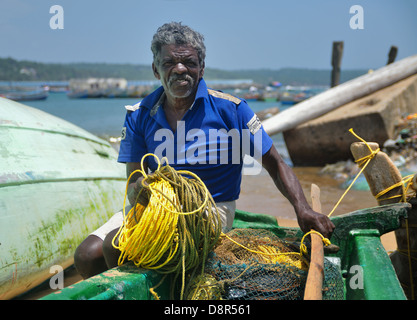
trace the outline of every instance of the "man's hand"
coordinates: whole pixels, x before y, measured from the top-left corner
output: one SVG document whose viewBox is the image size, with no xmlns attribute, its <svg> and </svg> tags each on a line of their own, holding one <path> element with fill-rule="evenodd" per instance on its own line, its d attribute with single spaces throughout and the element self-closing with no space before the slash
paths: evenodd
<svg viewBox="0 0 417 320">
<path fill-rule="evenodd" d="M 335 226 L 327 216 L 316 212 L 311 209 L 308 209 L 303 212 L 297 215 L 298 224 L 303 232 L 306 233 L 313 229 L 321 234 L 326 238 L 330 239 L 331 236 L 335 228 Z"/>
<path fill-rule="evenodd" d="M 143 187 L 143 185 L 142 185 L 144 177 L 140 177 L 136 182 L 134 186 L 136 196 L 135 200 L 140 204 L 145 207 L 146 207 L 149 202 L 149 190 Z"/>
<path fill-rule="evenodd" d="M 149 202 L 150 194 L 150 190 L 143 186 L 143 184 L 147 185 L 148 185 L 154 181 L 154 176 L 151 174 L 149 174 L 146 179 L 144 183 L 143 183 L 144 177 L 142 176 L 138 178 L 135 182 L 130 184 L 128 188 L 128 198 L 130 205 L 134 205 L 136 201 L 141 204 L 141 205 L 146 207 Z"/>
</svg>

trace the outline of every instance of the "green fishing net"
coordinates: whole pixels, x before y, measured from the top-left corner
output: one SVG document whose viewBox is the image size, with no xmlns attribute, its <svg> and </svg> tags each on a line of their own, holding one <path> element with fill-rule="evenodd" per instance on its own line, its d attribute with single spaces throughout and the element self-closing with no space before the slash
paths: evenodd
<svg viewBox="0 0 417 320">
<path fill-rule="evenodd" d="M 281 239 L 271 231 L 260 229 L 233 229 L 227 235 L 209 256 L 204 268 L 204 273 L 193 280 L 187 298 L 199 300 L 303 300 L 305 286 L 308 272 L 309 257 L 300 254 L 299 245 Z M 323 300 L 338 300 L 344 298 L 343 282 L 339 268 L 325 258 L 324 267 Z"/>
</svg>

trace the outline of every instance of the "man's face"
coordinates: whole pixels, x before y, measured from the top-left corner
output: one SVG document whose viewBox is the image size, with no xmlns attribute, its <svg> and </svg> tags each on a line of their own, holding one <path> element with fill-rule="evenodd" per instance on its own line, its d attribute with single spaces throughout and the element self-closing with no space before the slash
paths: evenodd
<svg viewBox="0 0 417 320">
<path fill-rule="evenodd" d="M 201 79 L 204 73 L 204 65 L 200 65 L 198 57 L 197 50 L 187 45 L 177 45 L 174 44 L 162 46 L 159 57 L 158 65 L 152 64 L 155 77 L 160 80 L 165 90 L 166 94 L 174 98 L 185 98 L 195 93 L 200 79 Z"/>
</svg>

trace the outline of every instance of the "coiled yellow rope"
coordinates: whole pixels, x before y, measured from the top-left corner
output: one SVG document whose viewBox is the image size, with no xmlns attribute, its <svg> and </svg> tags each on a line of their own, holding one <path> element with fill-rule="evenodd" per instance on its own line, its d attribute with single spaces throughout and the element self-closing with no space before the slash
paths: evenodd
<svg viewBox="0 0 417 320">
<path fill-rule="evenodd" d="M 139 172 L 144 176 L 142 183 L 144 188 L 140 192 L 150 191 L 149 204 L 145 207 L 136 202 L 128 214 L 124 214 L 123 224 L 113 239 L 112 245 L 121 252 L 118 262 L 120 266 L 126 259 L 134 262 L 137 266 L 149 269 L 154 269 L 161 273 L 172 273 L 179 275 L 182 271 L 182 282 L 181 299 L 184 293 L 185 283 L 185 272 L 201 265 L 204 266 L 205 259 L 218 240 L 221 232 L 221 224 L 218 211 L 210 194 L 203 182 L 194 173 L 187 171 L 175 170 L 167 164 L 162 167 L 158 158 L 152 154 L 146 154 L 141 161 L 141 170 L 134 171 L 128 178 L 124 201 L 124 208 L 126 203 L 127 190 L 130 180 L 134 173 Z M 158 163 L 158 167 L 152 177 L 148 176 L 144 169 L 144 159 L 149 156 L 154 156 Z M 147 180 L 153 180 L 148 185 Z"/>
</svg>

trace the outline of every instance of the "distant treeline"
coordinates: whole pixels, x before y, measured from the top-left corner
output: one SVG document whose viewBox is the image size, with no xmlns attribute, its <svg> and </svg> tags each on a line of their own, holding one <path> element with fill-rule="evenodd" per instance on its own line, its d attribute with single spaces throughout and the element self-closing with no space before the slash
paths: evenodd
<svg viewBox="0 0 417 320">
<path fill-rule="evenodd" d="M 150 65 L 119 64 L 101 63 L 42 63 L 30 61 L 19 61 L 12 58 L 0 58 L 0 81 L 66 81 L 75 78 L 102 77 L 107 77 L 124 78 L 128 80 L 155 80 Z M 285 85 L 329 85 L 331 70 L 304 69 L 302 68 L 284 68 L 277 70 L 268 69 L 248 70 L 223 70 L 210 68 L 206 68 L 204 76 L 206 80 L 243 79 L 250 79 L 257 83 L 266 85 L 274 81 L 278 81 Z M 364 74 L 369 70 L 341 70 L 341 83 Z"/>
</svg>

